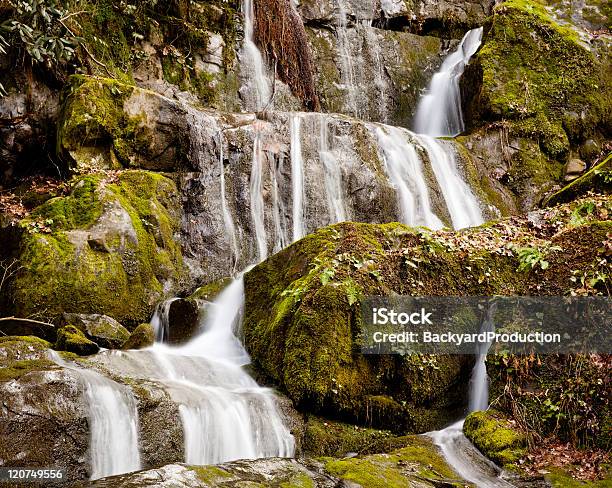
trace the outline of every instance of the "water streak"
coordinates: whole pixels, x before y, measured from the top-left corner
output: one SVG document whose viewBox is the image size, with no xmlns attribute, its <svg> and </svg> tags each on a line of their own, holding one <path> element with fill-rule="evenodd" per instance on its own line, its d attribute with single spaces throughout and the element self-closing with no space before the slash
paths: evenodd
<svg viewBox="0 0 612 488">
<path fill-rule="evenodd" d="M 290 144 L 292 184 L 292 189 L 293 201 L 292 205 L 293 241 L 297 241 L 305 235 L 304 220 L 304 175 L 302 151 L 300 135 L 301 119 L 298 114 L 290 114 Z"/>
<path fill-rule="evenodd" d="M 458 170 L 455 152 L 449 143 L 437 140 L 430 136 L 421 135 L 417 137 L 420 143 L 427 153 L 429 159 L 437 181 L 440 187 L 453 224 L 455 229 L 477 226 L 485 222 L 477 199 L 469 186 L 460 175 Z"/>
<path fill-rule="evenodd" d="M 225 182 L 224 153 L 224 144 L 222 131 L 219 131 L 219 159 L 220 181 L 220 197 L 224 224 L 226 232 L 229 236 L 232 253 L 232 264 L 233 270 L 240 256 L 236 234 L 236 230 L 232 216 L 229 209 L 226 197 Z"/>
<path fill-rule="evenodd" d="M 267 233 L 265 226 L 263 188 L 263 156 L 261 136 L 259 129 L 255 127 L 251 168 L 250 189 L 250 207 L 255 233 L 256 248 L 258 261 L 262 261 L 267 257 L 268 251 Z"/>
<path fill-rule="evenodd" d="M 330 216 L 330 223 L 335 223 L 347 221 L 347 213 L 342 182 L 342 175 L 339 163 L 336 157 L 329 147 L 329 134 L 328 130 L 327 119 L 325 115 L 321 115 L 320 119 L 319 148 L 319 156 L 324 166 L 324 174 L 327 203 Z"/>
</svg>

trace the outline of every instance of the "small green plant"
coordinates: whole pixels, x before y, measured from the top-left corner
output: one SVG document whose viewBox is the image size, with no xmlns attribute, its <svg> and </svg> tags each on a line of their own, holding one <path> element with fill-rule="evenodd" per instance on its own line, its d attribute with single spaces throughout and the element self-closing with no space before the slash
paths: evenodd
<svg viewBox="0 0 612 488">
<path fill-rule="evenodd" d="M 550 264 L 545 258 L 551 251 L 559 251 L 562 249 L 557 246 L 552 246 L 541 250 L 534 247 L 525 247 L 516 249 L 519 263 L 518 271 L 529 271 L 539 266 L 542 270 L 548 269 Z"/>
</svg>

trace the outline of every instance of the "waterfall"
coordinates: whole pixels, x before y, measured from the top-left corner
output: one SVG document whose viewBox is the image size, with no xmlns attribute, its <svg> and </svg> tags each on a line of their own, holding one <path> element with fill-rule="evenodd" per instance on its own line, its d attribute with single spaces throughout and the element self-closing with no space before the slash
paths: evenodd
<svg viewBox="0 0 612 488">
<path fill-rule="evenodd" d="M 439 446 L 447 462 L 462 478 L 475 484 L 477 488 L 515 488 L 512 484 L 501 478 L 503 474 L 501 470 L 479 452 L 463 434 L 464 418 L 444 429 L 426 434 L 431 437 L 435 444 Z M 488 378 L 486 370 L 486 357 L 492 343 L 488 342 L 477 345 L 476 361 L 472 371 L 469 393 L 468 408 L 469 412 L 488 409 Z M 483 333 L 494 331 L 494 314 L 498 306 L 493 302 L 489 306 L 479 332 Z"/>
<path fill-rule="evenodd" d="M 438 229 L 443 227 L 442 221 L 432 212 L 428 188 L 423 171 L 423 166 L 420 158 L 413 144 L 409 143 L 405 137 L 411 133 L 397 127 L 376 125 L 374 132 L 379 144 L 388 177 L 396 190 L 400 205 L 402 223 L 413 226 L 426 226 L 432 229 Z"/>
<path fill-rule="evenodd" d="M 414 127 L 416 132 L 436 137 L 445 136 L 456 136 L 465 130 L 461 105 L 459 81 L 468 62 L 478 49 L 481 43 L 483 27 L 467 31 L 456 51 L 445 59 L 439 71 L 434 75 L 426 93 L 419 102 L 416 113 Z"/>
<path fill-rule="evenodd" d="M 488 408 L 489 401 L 488 394 L 488 379 L 486 367 L 486 360 L 488 352 L 492 344 L 490 341 L 486 343 L 479 343 L 477 346 L 477 354 L 476 363 L 473 369 L 470 383 L 469 404 L 469 412 L 484 410 Z M 494 323 L 494 314 L 497 309 L 497 305 L 494 301 L 489 306 L 479 332 L 484 333 L 493 332 L 495 328 Z"/>
<path fill-rule="evenodd" d="M 94 480 L 108 476 L 131 472 L 141 469 L 141 465 L 138 438 L 138 412 L 136 406 L 136 401 L 130 389 L 94 371 L 76 367 L 65 362 L 57 352 L 49 351 L 51 359 L 59 365 L 76 373 L 84 388 L 84 397 L 89 410 L 90 452 L 91 472 L 90 479 Z"/>
<path fill-rule="evenodd" d="M 172 298 L 159 303 L 156 307 L 155 311 L 151 320 L 151 324 L 154 329 L 156 341 L 163 342 L 168 340 L 169 336 L 169 315 L 171 303 L 178 299 L 176 298 Z"/>
<path fill-rule="evenodd" d="M 451 145 L 445 141 L 439 141 L 430 136 L 421 135 L 417 137 L 421 145 L 427 153 L 433 170 L 440 187 L 454 227 L 458 229 L 480 225 L 484 222 L 478 201 L 471 189 L 458 172 L 455 153 Z"/>
<path fill-rule="evenodd" d="M 243 0 L 244 32 L 244 42 L 242 50 L 242 64 L 241 69 L 246 69 L 246 84 L 240 88 L 245 100 L 245 105 L 248 110 L 257 111 L 263 110 L 271 100 L 272 92 L 266 66 L 263 57 L 254 40 L 254 0 Z"/>
<path fill-rule="evenodd" d="M 419 138 L 421 144 L 428 154 L 434 173 L 439 184 L 454 227 L 456 229 L 480 225 L 484 221 L 477 198 L 459 173 L 455 153 L 449 144 L 436 140 L 435 137 L 448 136 L 455 136 L 463 132 L 464 126 L 459 85 L 459 81 L 465 67 L 480 45 L 483 31 L 482 27 L 469 31 L 463 38 L 457 50 L 445 59 L 439 71 L 434 75 L 427 91 L 418 104 L 414 125 L 416 132 L 422 134 Z"/>
<path fill-rule="evenodd" d="M 289 240 L 287 231 L 287 227 L 284 216 L 285 214 L 285 207 L 280 194 L 279 182 L 280 172 L 284 162 L 284 158 L 281 156 L 277 165 L 272 169 L 271 174 L 272 194 L 273 220 L 276 239 L 273 250 L 274 253 L 278 252 L 283 249 L 289 244 Z"/>
<path fill-rule="evenodd" d="M 340 61 L 342 83 L 346 90 L 348 107 L 346 111 L 352 115 L 359 118 L 361 112 L 359 108 L 358 100 L 357 85 L 355 81 L 355 73 L 353 60 L 351 52 L 351 43 L 348 37 L 348 18 L 346 10 L 342 0 L 337 0 L 337 25 L 336 29 L 339 63 Z"/>
<path fill-rule="evenodd" d="M 251 360 L 236 335 L 241 319 L 244 302 L 244 288 L 242 274 L 225 289 L 208 309 L 201 333 L 183 346 L 175 348 L 157 343 L 152 350 L 152 356 L 159 367 L 153 374 L 169 384 L 172 397 L 178 403 L 185 434 L 185 461 L 190 464 L 214 464 L 231 460 L 264 457 L 285 457 L 293 455 L 295 446 L 293 437 L 283 424 L 274 402 L 274 395 L 271 390 L 261 387 L 241 368 Z"/>
<path fill-rule="evenodd" d="M 268 251 L 267 235 L 265 225 L 263 190 L 263 158 L 261 136 L 259 129 L 255 124 L 254 131 L 254 137 L 250 184 L 250 209 L 254 227 L 257 253 L 258 261 L 262 261 L 267 257 Z"/>
<path fill-rule="evenodd" d="M 290 143 L 292 186 L 293 201 L 292 205 L 293 241 L 297 241 L 305 235 L 304 220 L 304 181 L 302 152 L 300 135 L 301 119 L 298 114 L 290 114 Z"/>
<path fill-rule="evenodd" d="M 328 144 L 329 136 L 326 116 L 321 114 L 319 123 L 320 125 L 319 156 L 324 167 L 325 191 L 326 189 L 327 204 L 330 216 L 330 223 L 342 222 L 347 220 L 347 212 L 343 194 L 342 177 L 338 161 L 334 154 L 329 148 Z"/>
<path fill-rule="evenodd" d="M 385 72 L 384 61 L 382 58 L 381 43 L 376 33 L 376 29 L 372 25 L 372 21 L 363 21 L 363 25 L 365 33 L 366 46 L 370 53 L 372 61 L 377 68 L 376 70 L 374 83 L 377 90 L 379 117 L 381 122 L 387 123 L 388 119 L 387 100 L 387 84 L 385 78 Z"/>
<path fill-rule="evenodd" d="M 232 216 L 229 210 L 226 197 L 225 182 L 224 153 L 223 147 L 224 147 L 223 135 L 222 131 L 219 131 L 219 159 L 220 181 L 220 198 L 225 229 L 230 238 L 231 250 L 232 248 L 233 265 L 236 264 L 240 256 L 236 234 L 236 230 Z"/>
</svg>

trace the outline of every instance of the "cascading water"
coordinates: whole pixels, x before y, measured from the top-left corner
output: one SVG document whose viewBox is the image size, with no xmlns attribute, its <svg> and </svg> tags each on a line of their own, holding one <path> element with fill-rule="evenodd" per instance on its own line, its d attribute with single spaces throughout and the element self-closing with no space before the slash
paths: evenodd
<svg viewBox="0 0 612 488">
<path fill-rule="evenodd" d="M 388 119 L 387 98 L 387 83 L 385 77 L 385 72 L 380 41 L 376 33 L 376 29 L 372 25 L 372 20 L 368 21 L 363 21 L 362 24 L 365 34 L 366 46 L 370 53 L 370 57 L 377 68 L 375 73 L 375 77 L 374 81 L 377 92 L 379 119 L 382 123 L 387 123 Z"/>
<path fill-rule="evenodd" d="M 464 418 L 443 430 L 427 433 L 440 448 L 449 465 L 463 478 L 475 484 L 477 488 L 514 488 L 512 484 L 500 477 L 504 474 L 500 469 L 482 455 L 463 434 Z M 488 378 L 486 370 L 486 358 L 492 343 L 486 343 L 478 344 L 476 362 L 472 371 L 469 394 L 469 412 L 488 409 Z M 494 314 L 496 310 L 496 305 L 494 301 L 489 306 L 480 328 L 480 333 L 494 331 Z"/>
<path fill-rule="evenodd" d="M 416 132 L 436 137 L 447 136 L 455 136 L 461 133 L 465 128 L 462 114 L 459 81 L 462 74 L 471 57 L 475 54 L 481 43 L 483 27 L 468 31 L 456 51 L 445 59 L 440 69 L 433 77 L 427 92 L 421 99 L 418 105 L 415 117 L 414 128 Z"/>
<path fill-rule="evenodd" d="M 293 205 L 292 210 L 293 234 L 293 241 L 297 241 L 303 237 L 305 233 L 304 224 L 304 174 L 302 152 L 300 135 L 301 119 L 298 114 L 290 114 L 290 141 L 292 185 Z"/>
<path fill-rule="evenodd" d="M 254 137 L 250 184 L 250 203 L 251 215 L 254 227 L 258 261 L 262 261 L 268 256 L 268 241 L 265 223 L 264 209 L 263 188 L 263 156 L 261 138 L 261 134 L 256 122 L 254 125 Z"/>
<path fill-rule="evenodd" d="M 477 198 L 459 173 L 455 153 L 449 144 L 436 140 L 435 137 L 455 136 L 464 130 L 459 81 L 465 67 L 480 45 L 483 29 L 479 28 L 468 31 L 456 51 L 445 59 L 440 69 L 433 77 L 427 92 L 420 100 L 415 117 L 415 131 L 421 134 L 419 139 L 429 158 L 437 180 L 440 186 L 455 229 L 480 225 L 484 221 Z"/>
<path fill-rule="evenodd" d="M 234 267 L 240 257 L 236 234 L 236 230 L 233 219 L 228 206 L 226 197 L 225 182 L 224 153 L 224 144 L 222 131 L 219 131 L 219 160 L 220 182 L 220 198 L 225 229 L 230 239 Z"/>
<path fill-rule="evenodd" d="M 284 217 L 285 213 L 285 206 L 281 197 L 280 192 L 279 180 L 281 175 L 282 167 L 285 159 L 281 157 L 277 166 L 274 167 L 271 172 L 272 196 L 272 202 L 274 230 L 276 238 L 273 250 L 274 253 L 278 252 L 286 247 L 289 243 L 287 225 Z"/>
<path fill-rule="evenodd" d="M 172 303 L 178 299 L 176 298 L 171 298 L 158 304 L 151 320 L 151 325 L 153 326 L 155 333 L 155 340 L 159 342 L 167 341 L 169 337 L 169 319 L 170 307 Z"/>
<path fill-rule="evenodd" d="M 272 90 L 267 68 L 263 57 L 254 40 L 254 0 L 243 0 L 243 6 L 244 28 L 244 41 L 241 56 L 241 69 L 244 79 L 241 91 L 247 110 L 258 111 L 263 110 L 271 100 L 272 96 Z"/>
<path fill-rule="evenodd" d="M 338 161 L 333 152 L 329 147 L 329 136 L 327 120 L 323 114 L 320 118 L 319 151 L 319 157 L 324 166 L 325 188 L 326 190 L 327 202 L 331 223 L 342 222 L 347 220 L 347 211 L 344 196 L 342 182 L 342 176 Z"/>
<path fill-rule="evenodd" d="M 355 117 L 359 117 L 361 112 L 359 108 L 358 99 L 357 86 L 355 80 L 355 73 L 353 59 L 351 52 L 351 42 L 348 36 L 348 18 L 346 10 L 342 0 L 337 0 L 337 23 L 336 30 L 338 51 L 338 55 L 341 71 L 342 83 L 346 89 L 347 103 L 346 111 Z"/>
<path fill-rule="evenodd" d="M 386 126 L 376 126 L 374 132 L 381 148 L 386 170 L 390 180 L 396 189 L 400 205 L 402 222 L 412 226 L 426 226 L 433 229 L 440 229 L 444 225 L 431 209 L 428 186 L 425 179 L 422 162 L 413 144 L 409 143 L 406 137 L 411 134 L 407 131 L 396 127 Z"/>
<path fill-rule="evenodd" d="M 72 371 L 77 375 L 84 388 L 84 397 L 89 409 L 90 451 L 91 473 L 90 478 L 94 480 L 107 476 L 135 471 L 141 468 L 138 434 L 138 414 L 136 406 L 136 401 L 130 389 L 94 371 L 80 368 L 69 364 L 65 361 L 54 351 L 49 351 L 51 359 L 59 365 Z"/>
<path fill-rule="evenodd" d="M 430 136 L 419 134 L 418 138 L 421 145 L 426 151 L 435 175 L 440 187 L 455 230 L 479 225 L 484 222 L 479 204 L 469 185 L 464 181 L 458 171 L 455 154 L 451 145 L 445 141 L 439 141 Z"/>
</svg>

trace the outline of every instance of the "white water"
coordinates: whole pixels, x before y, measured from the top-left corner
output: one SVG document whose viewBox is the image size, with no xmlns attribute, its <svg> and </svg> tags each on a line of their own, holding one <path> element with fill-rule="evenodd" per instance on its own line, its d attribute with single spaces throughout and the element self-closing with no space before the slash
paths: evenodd
<svg viewBox="0 0 612 488">
<path fill-rule="evenodd" d="M 445 136 L 455 136 L 461 133 L 465 128 L 462 114 L 459 81 L 462 74 L 471 57 L 475 54 L 481 43 L 483 28 L 481 27 L 469 31 L 464 37 L 456 51 L 445 59 L 440 69 L 433 77 L 427 92 L 421 99 L 416 111 L 414 127 L 416 132 L 436 137 Z"/>
<path fill-rule="evenodd" d="M 155 340 L 159 342 L 166 342 L 169 338 L 169 315 L 171 303 L 178 299 L 176 298 L 171 298 L 162 302 L 157 305 L 150 324 L 153 326 L 155 333 Z"/>
<path fill-rule="evenodd" d="M 273 252 L 276 253 L 285 248 L 290 243 L 288 236 L 287 225 L 284 217 L 285 213 L 285 206 L 280 194 L 279 180 L 281 176 L 282 167 L 284 163 L 284 159 L 281 154 L 278 165 L 272 169 L 271 173 L 272 195 L 272 209 L 275 237 L 276 235 Z"/>
<path fill-rule="evenodd" d="M 84 396 L 89 410 L 88 417 L 90 436 L 89 454 L 91 466 L 90 480 L 97 479 L 112 475 L 125 473 L 140 470 L 141 466 L 138 436 L 138 412 L 136 406 L 136 401 L 130 389 L 94 371 L 84 369 L 68 364 L 54 351 L 50 351 L 50 358 L 61 366 L 71 370 L 77 374 L 84 388 Z"/>
<path fill-rule="evenodd" d="M 263 189 L 263 155 L 262 150 L 261 135 L 257 126 L 255 126 L 252 161 L 251 167 L 250 190 L 250 208 L 255 234 L 257 257 L 258 261 L 262 261 L 267 257 L 268 251 L 268 243 L 265 225 Z"/>
<path fill-rule="evenodd" d="M 513 488 L 512 484 L 502 478 L 504 474 L 500 469 L 482 455 L 463 434 L 464 418 L 442 430 L 427 433 L 440 448 L 449 465 L 463 478 L 473 483 L 479 488 Z M 487 410 L 489 404 L 488 391 L 488 378 L 486 370 L 486 362 L 487 354 L 491 346 L 490 342 L 478 345 L 476 361 L 471 375 L 468 412 Z M 496 310 L 496 304 L 492 303 L 489 307 L 480 329 L 481 333 L 494 331 L 494 314 Z"/>
<path fill-rule="evenodd" d="M 348 36 L 348 19 L 346 9 L 343 3 L 344 0 L 337 0 L 337 21 L 336 30 L 338 53 L 342 83 L 346 91 L 347 106 L 345 111 L 359 119 L 361 112 L 359 108 L 357 85 L 355 79 L 355 72 L 352 54 L 351 53 L 351 42 Z"/>
<path fill-rule="evenodd" d="M 384 123 L 388 122 L 387 95 L 388 90 L 385 73 L 384 61 L 382 57 L 381 42 L 377 35 L 376 30 L 372 25 L 372 21 L 361 21 L 365 32 L 366 48 L 369 50 L 371 58 L 376 67 L 376 70 L 374 83 L 377 90 L 378 104 L 379 120 Z"/>
<path fill-rule="evenodd" d="M 330 223 L 335 223 L 347 221 L 347 212 L 342 183 L 342 176 L 339 163 L 333 152 L 329 147 L 329 134 L 326 116 L 322 115 L 319 122 L 320 126 L 319 141 L 319 156 L 324 168 L 324 176 L 328 210 L 330 215 Z"/>
<path fill-rule="evenodd" d="M 263 57 L 254 40 L 254 0 L 244 0 L 243 5 L 244 27 L 244 42 L 242 50 L 241 63 L 241 69 L 246 71 L 246 83 L 241 89 L 242 94 L 245 101 L 245 105 L 248 110 L 257 111 L 263 110 L 271 100 L 272 92 L 271 85 L 266 66 Z"/>
<path fill-rule="evenodd" d="M 411 226 L 425 226 L 435 230 L 443 227 L 441 220 L 435 215 L 431 208 L 428 186 L 424 176 L 422 162 L 414 146 L 406 138 L 411 134 L 406 130 L 390 126 L 376 126 L 374 131 L 381 150 L 387 174 L 397 193 L 401 214 L 401 222 Z"/>
<path fill-rule="evenodd" d="M 229 209 L 226 197 L 225 182 L 224 153 L 223 131 L 219 131 L 219 159 L 220 181 L 220 198 L 225 229 L 227 234 L 229 235 L 232 253 L 232 260 L 233 266 L 235 266 L 240 256 L 236 234 L 236 230 L 232 216 Z"/>
<path fill-rule="evenodd" d="M 292 184 L 292 205 L 293 241 L 297 241 L 305 235 L 304 220 L 304 175 L 302 151 L 300 135 L 301 119 L 298 114 L 290 114 L 290 148 Z"/>
<path fill-rule="evenodd" d="M 451 145 L 444 141 L 440 141 L 426 135 L 418 136 L 420 143 L 427 153 L 434 173 L 442 191 L 445 202 L 455 229 L 459 229 L 481 225 L 484 221 L 478 201 L 471 189 L 461 176 L 458 171 L 455 153 Z"/>
</svg>

